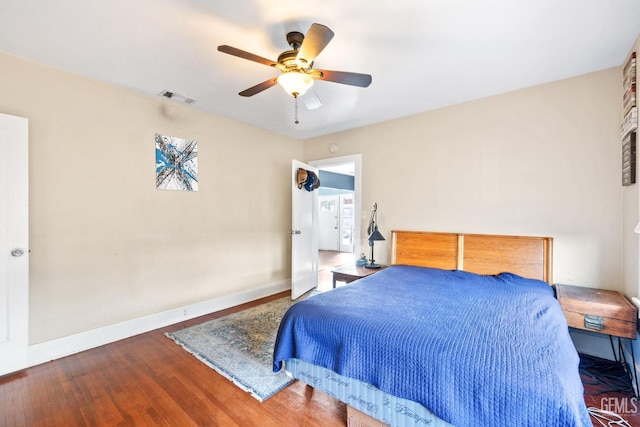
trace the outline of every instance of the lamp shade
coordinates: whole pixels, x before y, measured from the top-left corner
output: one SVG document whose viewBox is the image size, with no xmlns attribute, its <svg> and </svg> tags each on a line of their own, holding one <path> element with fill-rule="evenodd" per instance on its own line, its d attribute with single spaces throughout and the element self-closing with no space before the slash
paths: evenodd
<svg viewBox="0 0 640 427">
<path fill-rule="evenodd" d="M 296 71 L 290 71 L 282 74 L 277 78 L 277 82 L 282 86 L 287 93 L 295 97 L 303 95 L 313 84 L 314 82 L 313 78 L 307 74 Z"/>
<path fill-rule="evenodd" d="M 375 241 L 381 241 L 386 240 L 378 230 L 377 225 L 374 229 L 374 231 L 369 235 L 368 239 L 370 242 Z"/>
</svg>

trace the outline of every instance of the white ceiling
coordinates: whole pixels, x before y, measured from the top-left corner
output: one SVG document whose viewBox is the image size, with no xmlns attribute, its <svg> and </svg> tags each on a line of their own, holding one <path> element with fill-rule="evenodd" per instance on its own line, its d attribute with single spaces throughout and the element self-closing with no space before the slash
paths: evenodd
<svg viewBox="0 0 640 427">
<path fill-rule="evenodd" d="M 301 140 L 560 79 L 621 65 L 640 31 L 640 0 L 395 0 L 391 1 L 337 0 L 83 0 L 0 0 L 0 50 L 102 81 L 113 83 L 153 96 L 166 89 L 198 100 L 193 107 L 293 137 Z M 300 125 L 293 124 L 294 100 L 277 86 L 249 98 L 238 97 L 238 92 L 279 74 L 278 70 L 216 51 L 218 45 L 227 44 L 273 60 L 288 48 L 285 33 L 295 30 L 305 33 L 312 22 L 322 23 L 335 31 L 335 37 L 316 60 L 313 68 L 367 73 L 373 75 L 373 83 L 366 89 L 317 80 L 313 88 L 323 105 L 317 110 L 308 110 L 300 103 Z"/>
</svg>

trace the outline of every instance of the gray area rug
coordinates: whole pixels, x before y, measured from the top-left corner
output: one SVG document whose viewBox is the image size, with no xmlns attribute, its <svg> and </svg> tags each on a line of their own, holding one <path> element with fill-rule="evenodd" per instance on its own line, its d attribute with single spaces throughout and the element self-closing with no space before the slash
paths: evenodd
<svg viewBox="0 0 640 427">
<path fill-rule="evenodd" d="M 190 353 L 244 390 L 261 402 L 292 383 L 293 379 L 282 372 L 272 373 L 272 357 L 278 326 L 285 312 L 295 302 L 286 297 L 216 319 L 164 335 L 172 339 Z"/>
</svg>

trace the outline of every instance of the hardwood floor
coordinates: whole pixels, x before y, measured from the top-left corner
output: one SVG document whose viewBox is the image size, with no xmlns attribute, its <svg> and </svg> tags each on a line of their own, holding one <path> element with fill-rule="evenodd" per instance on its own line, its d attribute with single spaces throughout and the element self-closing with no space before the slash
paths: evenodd
<svg viewBox="0 0 640 427">
<path fill-rule="evenodd" d="M 334 267 L 351 263 L 355 263 L 354 254 L 342 252 L 320 250 L 318 253 L 318 290 L 324 291 L 327 290 L 332 289 L 333 285 L 332 275 L 331 271 Z"/>
<path fill-rule="evenodd" d="M 585 391 L 584 396 L 587 406 L 595 409 L 591 416 L 592 421 L 595 426 L 607 425 L 624 427 L 625 426 L 640 426 L 640 406 L 633 394 L 633 387 L 626 370 L 620 363 L 588 355 L 581 355 L 580 372 Z M 599 411 L 610 411 L 618 414 L 613 416 Z M 624 424 L 621 419 L 629 423 Z"/>
<path fill-rule="evenodd" d="M 182 426 L 269 427 L 274 426 L 344 427 L 346 423 L 346 406 L 335 399 L 300 382 L 295 383 L 263 402 L 259 402 L 189 354 L 171 340 L 165 337 L 164 333 L 197 324 L 288 295 L 286 292 L 143 334 L 37 366 L 0 378 L 0 427 L 143 426 Z M 611 407 L 615 402 L 627 400 L 633 404 L 637 401 L 629 394 L 604 393 L 594 397 L 584 395 L 588 405 L 599 407 L 606 401 Z M 636 414 L 624 414 L 630 425 L 640 425 L 640 417 Z M 593 386 L 586 386 L 593 393 Z"/>
<path fill-rule="evenodd" d="M 289 294 L 282 293 L 257 301 L 140 335 L 34 367 L 0 378 L 0 426 L 12 427 L 17 426 L 172 426 L 319 426 L 345 426 L 346 406 L 329 396 L 297 382 L 261 403 L 201 362 L 162 334 L 237 311 Z"/>
</svg>

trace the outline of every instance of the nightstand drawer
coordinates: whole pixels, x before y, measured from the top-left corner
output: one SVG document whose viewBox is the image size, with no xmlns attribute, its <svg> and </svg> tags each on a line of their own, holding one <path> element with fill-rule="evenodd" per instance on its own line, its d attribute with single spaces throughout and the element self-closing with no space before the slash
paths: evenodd
<svg viewBox="0 0 640 427">
<path fill-rule="evenodd" d="M 556 285 L 557 297 L 570 327 L 621 337 L 636 339 L 637 311 L 636 307 L 632 304 L 619 292 L 606 290 L 564 285 Z"/>
<path fill-rule="evenodd" d="M 575 312 L 564 310 L 564 313 L 567 320 L 568 326 L 575 328 L 592 331 L 615 336 L 634 339 L 636 338 L 636 327 L 635 323 L 625 320 L 579 312 Z M 596 322 L 589 322 L 589 315 L 601 320 L 601 326 Z"/>
</svg>

